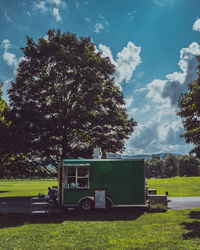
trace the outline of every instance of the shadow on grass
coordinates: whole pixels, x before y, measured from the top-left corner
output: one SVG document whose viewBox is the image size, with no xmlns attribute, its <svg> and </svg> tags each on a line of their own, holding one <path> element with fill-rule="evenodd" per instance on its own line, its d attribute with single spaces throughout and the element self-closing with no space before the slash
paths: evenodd
<svg viewBox="0 0 200 250">
<path fill-rule="evenodd" d="M 186 223 L 187 222 L 180 224 L 182 225 L 190 232 L 183 234 L 183 238 L 187 240 L 187 239 L 196 238 L 200 238 L 200 211 L 191 211 L 189 215 L 190 218 L 193 219 L 197 219 L 197 221 L 190 222 Z"/>
<path fill-rule="evenodd" d="M 0 191 L 0 193 L 6 193 L 11 191 L 4 190 L 2 191 Z"/>
<path fill-rule="evenodd" d="M 63 212 L 63 211 L 59 213 L 53 214 L 50 215 L 52 216 L 44 215 L 24 215 L 20 214 L 16 215 L 0 215 L 0 228 L 14 227 L 21 226 L 25 224 L 47 224 L 52 223 L 59 224 L 65 221 L 121 221 L 119 220 L 126 221 L 135 220 L 142 215 L 145 211 L 144 209 L 139 208 L 113 208 L 107 211 L 95 211 L 88 213 L 84 213 L 77 209 L 73 211 Z"/>
</svg>

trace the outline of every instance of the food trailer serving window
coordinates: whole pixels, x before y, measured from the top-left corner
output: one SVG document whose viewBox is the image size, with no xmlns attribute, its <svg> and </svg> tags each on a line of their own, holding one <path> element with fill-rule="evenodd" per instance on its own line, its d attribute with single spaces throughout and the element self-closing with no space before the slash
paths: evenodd
<svg viewBox="0 0 200 250">
<path fill-rule="evenodd" d="M 89 188 L 89 167 L 85 166 L 78 165 L 76 166 L 67 165 L 65 168 L 65 188 L 74 189 Z"/>
</svg>

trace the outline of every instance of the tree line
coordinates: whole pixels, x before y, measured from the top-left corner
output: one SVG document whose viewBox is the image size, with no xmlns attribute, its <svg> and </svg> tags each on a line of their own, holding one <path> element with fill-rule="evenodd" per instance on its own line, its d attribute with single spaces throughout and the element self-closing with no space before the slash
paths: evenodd
<svg viewBox="0 0 200 250">
<path fill-rule="evenodd" d="M 200 160 L 198 159 L 194 156 L 190 154 L 188 155 L 178 156 L 171 154 L 172 155 L 167 155 L 160 159 L 159 157 L 152 157 L 152 159 L 148 160 L 145 161 L 145 176 L 148 178 L 169 178 L 177 176 L 183 177 L 184 176 L 199 176 L 200 174 Z"/>
</svg>

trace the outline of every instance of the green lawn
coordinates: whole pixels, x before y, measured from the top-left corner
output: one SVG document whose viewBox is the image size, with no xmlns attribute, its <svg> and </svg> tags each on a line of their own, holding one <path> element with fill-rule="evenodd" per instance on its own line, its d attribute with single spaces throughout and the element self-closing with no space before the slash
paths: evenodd
<svg viewBox="0 0 200 250">
<path fill-rule="evenodd" d="M 131 208 L 125 208 L 123 209 L 111 209 L 111 211 L 99 211 L 89 214 L 83 214 L 79 211 L 73 211 L 55 216 L 42 216 L 6 215 L 0 215 L 0 249 L 6 250 L 11 249 L 19 250 L 52 249 L 111 249 L 200 249 L 200 209 L 176 210 L 169 210 L 165 213 L 149 213 Z M 169 192 L 169 196 L 200 196 L 200 177 L 194 177 L 180 178 L 179 177 L 167 179 L 152 179 L 148 180 L 149 187 L 157 189 L 159 193 Z M 57 185 L 57 181 L 29 181 L 0 181 L 0 197 L 23 196 L 35 196 L 40 192 L 47 193 L 48 186 Z"/>
<path fill-rule="evenodd" d="M 149 188 L 153 188 L 157 189 L 158 194 L 165 194 L 165 191 L 168 191 L 170 197 L 180 197 L 184 196 L 187 197 L 192 196 L 200 196 L 200 177 L 174 177 L 176 178 L 158 179 L 153 178 L 148 180 Z M 50 180 L 38 181 L 39 180 L 31 181 L 27 180 L 21 181 L 5 181 L 0 180 L 0 197 L 6 197 L 29 196 L 37 196 L 39 192 L 46 194 L 49 186 L 57 186 L 59 182 Z"/>
<path fill-rule="evenodd" d="M 14 181 L 15 180 L 10 181 L 0 180 L 0 197 L 11 197 L 30 196 L 37 196 L 40 192 L 44 194 L 47 194 L 48 190 L 48 187 L 55 186 L 59 185 L 57 181 L 49 180 L 40 180 L 42 181 L 37 180 L 31 181 L 32 180 Z"/>
<path fill-rule="evenodd" d="M 168 191 L 170 197 L 191 197 L 200 196 L 200 177 L 174 177 L 176 178 L 158 179 L 154 179 L 154 178 L 147 180 L 149 188 L 153 188 L 157 189 L 157 193 L 160 194 L 165 194 L 165 191 Z"/>
<path fill-rule="evenodd" d="M 0 216 L 0 249 L 32 250 L 39 249 L 91 249 L 200 249 L 200 209 L 180 210 L 168 211 L 165 213 L 156 213 L 138 212 L 129 208 L 130 209 L 112 210 L 108 212 L 101 211 L 91 214 L 85 215 L 75 212 L 71 212 L 62 216 L 56 217 L 40 217 L 8 216 Z"/>
</svg>

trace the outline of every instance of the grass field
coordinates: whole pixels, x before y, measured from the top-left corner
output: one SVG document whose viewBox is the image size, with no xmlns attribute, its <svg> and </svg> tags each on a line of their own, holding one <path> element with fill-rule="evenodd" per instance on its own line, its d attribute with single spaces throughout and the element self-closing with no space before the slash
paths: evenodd
<svg viewBox="0 0 200 250">
<path fill-rule="evenodd" d="M 148 184 L 149 188 L 153 188 L 157 189 L 159 195 L 160 194 L 165 194 L 165 191 L 168 191 L 170 197 L 193 197 L 200 196 L 200 177 L 172 177 L 174 178 L 160 179 L 155 179 L 153 178 L 148 180 Z"/>
<path fill-rule="evenodd" d="M 149 188 L 153 188 L 157 189 L 158 194 L 165 194 L 165 191 L 168 191 L 170 197 L 181 197 L 186 196 L 184 197 L 200 196 L 200 177 L 174 177 L 176 178 L 160 179 L 155 179 L 153 178 L 148 180 Z M 32 181 L 28 180 L 20 181 L 5 181 L 0 180 L 0 197 L 7 197 L 30 196 L 37 196 L 39 192 L 47 194 L 47 190 L 49 186 L 57 186 L 59 182 L 48 180 L 40 181 L 36 180 Z"/>
<path fill-rule="evenodd" d="M 0 249 L 7 250 L 15 249 L 16 250 L 55 249 L 59 250 L 70 249 L 200 249 L 200 209 L 176 210 L 169 210 L 165 213 L 149 213 L 131 208 L 115 209 L 108 211 L 99 211 L 89 214 L 83 214 L 79 211 L 73 211 L 57 215 L 51 217 L 47 216 L 9 215 L 0 215 Z M 150 188 L 156 188 L 159 193 L 169 192 L 169 196 L 200 196 L 200 177 L 194 177 L 180 178 L 179 177 L 167 179 L 151 179 L 147 181 Z M 23 196 L 35 196 L 40 192 L 46 194 L 48 186 L 57 185 L 56 181 L 27 181 L 0 181 L 0 197 Z"/>
<path fill-rule="evenodd" d="M 200 209 L 184 210 L 172 210 L 165 213 L 150 213 L 137 211 L 130 209 L 124 209 L 105 212 L 101 211 L 91 214 L 84 215 L 76 212 L 67 212 L 64 216 L 54 217 L 50 217 L 0 216 L 0 248 L 5 250 L 10 249 L 22 250 L 49 249 L 101 249 L 200 249 Z"/>
<path fill-rule="evenodd" d="M 42 181 L 36 180 L 32 181 L 30 180 L 26 180 L 20 181 L 22 180 L 17 181 L 13 180 L 12 181 L 0 180 L 0 197 L 11 197 L 30 196 L 37 196 L 40 192 L 44 194 L 47 194 L 48 190 L 48 187 L 55 186 L 59 185 L 57 181 L 49 180 L 40 180 Z"/>
</svg>

